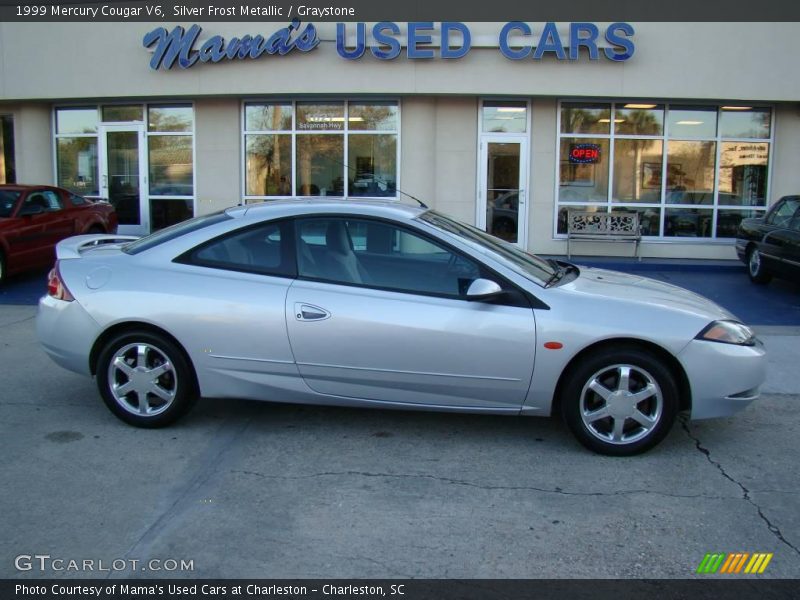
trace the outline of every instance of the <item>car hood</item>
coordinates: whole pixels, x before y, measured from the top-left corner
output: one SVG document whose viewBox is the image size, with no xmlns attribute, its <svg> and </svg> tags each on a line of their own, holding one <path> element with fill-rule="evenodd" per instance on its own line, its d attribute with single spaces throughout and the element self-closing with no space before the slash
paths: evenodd
<svg viewBox="0 0 800 600">
<path fill-rule="evenodd" d="M 727 319 L 739 320 L 731 313 L 714 302 L 698 294 L 680 287 L 642 276 L 589 267 L 580 267 L 580 275 L 572 281 L 560 287 L 575 293 L 594 296 L 600 301 L 604 299 L 634 304 L 645 305 L 704 317 L 710 320 Z"/>
</svg>

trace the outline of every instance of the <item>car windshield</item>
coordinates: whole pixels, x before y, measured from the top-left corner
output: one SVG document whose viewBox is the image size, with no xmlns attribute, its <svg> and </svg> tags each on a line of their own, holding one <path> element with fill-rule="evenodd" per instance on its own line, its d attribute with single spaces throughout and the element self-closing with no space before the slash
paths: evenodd
<svg viewBox="0 0 800 600">
<path fill-rule="evenodd" d="M 508 262 L 525 274 L 532 276 L 537 283 L 544 284 L 552 280 L 557 271 L 552 264 L 537 256 L 523 251 L 515 245 L 501 240 L 479 229 L 452 219 L 433 210 L 429 210 L 418 216 L 418 219 L 448 233 L 455 235 L 471 243 L 473 247 L 484 253 L 493 254 L 504 262 Z"/>
<path fill-rule="evenodd" d="M 6 218 L 10 217 L 16 203 L 20 196 L 20 192 L 14 191 L 2 190 L 0 193 L 0 218 Z"/>
<path fill-rule="evenodd" d="M 230 218 L 224 211 L 221 211 L 183 221 L 163 229 L 125 245 L 123 249 L 125 253 L 134 255 L 167 242 L 181 236 L 215 224 Z"/>
</svg>

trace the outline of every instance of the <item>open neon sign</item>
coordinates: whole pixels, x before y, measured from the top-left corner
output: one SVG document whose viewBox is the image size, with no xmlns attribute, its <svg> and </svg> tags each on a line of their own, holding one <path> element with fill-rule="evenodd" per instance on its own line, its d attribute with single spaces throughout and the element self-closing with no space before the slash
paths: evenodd
<svg viewBox="0 0 800 600">
<path fill-rule="evenodd" d="M 581 144 L 573 144 L 570 146 L 569 159 L 570 163 L 583 164 L 593 164 L 600 161 L 600 146 L 596 144 L 583 143 Z"/>
</svg>

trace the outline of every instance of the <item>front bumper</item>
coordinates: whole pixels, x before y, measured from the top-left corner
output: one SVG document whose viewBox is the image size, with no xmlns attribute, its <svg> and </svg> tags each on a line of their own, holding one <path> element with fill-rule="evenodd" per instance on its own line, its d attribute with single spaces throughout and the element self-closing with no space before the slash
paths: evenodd
<svg viewBox="0 0 800 600">
<path fill-rule="evenodd" d="M 54 362 L 71 371 L 86 375 L 91 375 L 89 360 L 91 349 L 101 330 L 98 324 L 77 301 L 68 302 L 48 296 L 40 298 L 36 322 L 36 334 L 43 348 Z"/>
<path fill-rule="evenodd" d="M 737 239 L 735 243 L 735 247 L 737 255 L 739 260 L 745 263 L 747 262 L 746 255 L 746 250 L 748 242 L 744 240 Z"/>
<path fill-rule="evenodd" d="M 692 396 L 691 419 L 702 419 L 729 416 L 743 409 L 760 396 L 760 387 L 766 379 L 767 371 L 766 353 L 763 344 L 758 340 L 754 346 L 743 346 L 700 340 L 692 340 L 678 356 L 687 374 Z"/>
</svg>

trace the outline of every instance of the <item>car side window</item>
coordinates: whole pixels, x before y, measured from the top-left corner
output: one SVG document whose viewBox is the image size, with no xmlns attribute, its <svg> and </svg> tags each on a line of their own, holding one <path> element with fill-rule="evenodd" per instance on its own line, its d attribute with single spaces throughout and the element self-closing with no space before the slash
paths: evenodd
<svg viewBox="0 0 800 600">
<path fill-rule="evenodd" d="M 479 264 L 419 234 L 387 222 L 356 218 L 327 217 L 301 219 L 297 221 L 297 256 L 299 276 L 345 284 L 354 284 L 409 293 L 463 297 L 472 282 L 478 278 L 492 276 L 483 272 Z"/>
<path fill-rule="evenodd" d="M 70 194 L 69 197 L 70 203 L 74 206 L 78 206 L 83 205 L 87 203 L 86 199 L 80 196 L 74 194 Z"/>
<path fill-rule="evenodd" d="M 42 191 L 36 191 L 32 192 L 28 195 L 23 203 L 23 211 L 29 207 L 39 206 L 46 212 L 54 212 L 63 209 L 63 203 L 56 193 L 48 190 L 44 190 Z"/>
<path fill-rule="evenodd" d="M 286 277 L 296 277 L 296 271 L 291 241 L 292 235 L 290 221 L 280 221 L 267 223 L 233 232 L 203 244 L 188 253 L 181 262 L 214 268 Z"/>
<path fill-rule="evenodd" d="M 772 212 L 767 220 L 767 223 L 774 226 L 784 228 L 788 227 L 793 217 L 800 207 L 800 199 L 790 198 L 782 201 Z"/>
</svg>

